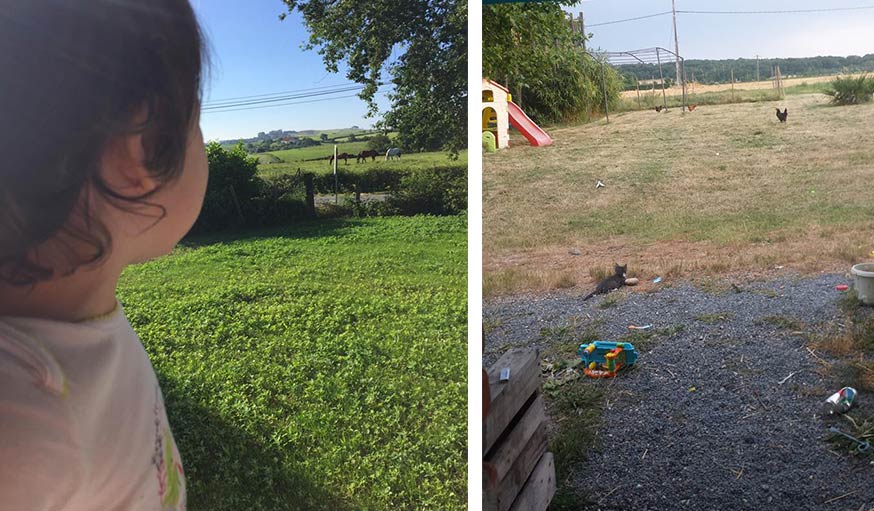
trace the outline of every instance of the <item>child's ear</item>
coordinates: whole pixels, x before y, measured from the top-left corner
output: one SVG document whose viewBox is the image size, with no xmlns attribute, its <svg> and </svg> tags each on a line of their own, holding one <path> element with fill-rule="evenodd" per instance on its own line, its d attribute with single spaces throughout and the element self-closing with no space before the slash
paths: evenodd
<svg viewBox="0 0 874 511">
<path fill-rule="evenodd" d="M 100 165 L 100 176 L 102 180 L 111 190 L 125 197 L 139 197 L 150 193 L 157 188 L 158 183 L 145 166 L 144 136 L 142 132 L 116 135 L 108 140 L 103 149 Z M 134 117 L 133 122 L 137 124 L 142 124 L 145 112 L 138 112 Z"/>
</svg>

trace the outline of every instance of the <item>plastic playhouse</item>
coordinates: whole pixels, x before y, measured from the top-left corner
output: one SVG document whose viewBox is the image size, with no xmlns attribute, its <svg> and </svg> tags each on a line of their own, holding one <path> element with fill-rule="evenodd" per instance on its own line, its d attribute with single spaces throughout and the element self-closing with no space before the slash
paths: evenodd
<svg viewBox="0 0 874 511">
<path fill-rule="evenodd" d="M 638 355 L 632 343 L 620 342 L 595 341 L 588 344 L 581 344 L 578 351 L 584 365 L 584 374 L 592 378 L 613 377 L 624 367 L 634 365 Z"/>
<path fill-rule="evenodd" d="M 483 78 L 482 83 L 482 131 L 493 133 L 497 149 L 509 147 L 509 125 L 519 130 L 532 146 L 546 146 L 552 144 L 552 138 L 529 118 L 517 105 L 512 102 L 512 97 L 508 89 L 493 81 Z"/>
</svg>

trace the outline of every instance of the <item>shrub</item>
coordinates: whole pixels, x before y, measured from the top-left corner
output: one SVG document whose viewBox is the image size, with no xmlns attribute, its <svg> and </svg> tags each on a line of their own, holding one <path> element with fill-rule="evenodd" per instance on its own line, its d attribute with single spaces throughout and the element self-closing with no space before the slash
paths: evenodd
<svg viewBox="0 0 874 511">
<path fill-rule="evenodd" d="M 865 103 L 870 102 L 874 93 L 874 79 L 869 79 L 865 73 L 858 77 L 838 77 L 830 83 L 830 88 L 823 92 L 831 97 L 831 103 L 835 105 L 845 105 Z"/>
<path fill-rule="evenodd" d="M 362 172 L 354 172 L 341 168 L 337 169 L 337 181 L 340 193 L 347 193 L 354 192 L 356 184 L 360 191 L 366 193 L 386 191 L 397 189 L 402 178 L 409 171 L 393 169 L 376 168 L 368 169 Z M 329 194 L 334 192 L 335 180 L 333 173 L 319 174 L 314 176 L 314 184 L 317 193 Z"/>
<path fill-rule="evenodd" d="M 293 175 L 281 175 L 259 180 L 259 191 L 245 205 L 243 212 L 247 226 L 260 227 L 286 224 L 293 219 L 303 218 L 307 216 L 305 187 L 301 177 Z"/>
<path fill-rule="evenodd" d="M 393 191 L 387 202 L 387 207 L 394 209 L 402 215 L 429 214 L 440 215 L 450 215 L 462 212 L 467 209 L 467 166 L 451 166 L 416 170 L 401 178 L 398 188 Z"/>
<path fill-rule="evenodd" d="M 391 142 L 388 136 L 384 134 L 377 134 L 372 137 L 368 140 L 367 149 L 374 150 L 383 153 L 391 146 Z"/>
<path fill-rule="evenodd" d="M 209 179 L 201 212 L 192 230 L 194 232 L 217 231 L 240 226 L 243 222 L 237 204 L 241 209 L 258 193 L 260 180 L 256 177 L 258 163 L 257 158 L 249 156 L 245 151 L 243 145 L 239 144 L 230 150 L 225 149 L 217 142 L 209 142 L 206 147 L 209 170 Z"/>
</svg>

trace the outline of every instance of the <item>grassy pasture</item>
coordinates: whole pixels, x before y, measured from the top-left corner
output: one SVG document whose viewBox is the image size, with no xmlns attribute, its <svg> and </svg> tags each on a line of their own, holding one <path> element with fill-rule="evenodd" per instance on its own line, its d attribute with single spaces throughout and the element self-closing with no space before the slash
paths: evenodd
<svg viewBox="0 0 874 511">
<path fill-rule="evenodd" d="M 466 383 L 467 261 L 465 217 L 419 217 L 330 221 L 251 233 L 238 237 L 199 238 L 188 242 L 169 256 L 125 270 L 118 294 L 158 373 L 167 402 L 168 414 L 185 464 L 190 510 L 381 510 L 385 509 L 454 510 L 466 509 Z"/>
<path fill-rule="evenodd" d="M 629 263 L 629 272 L 644 279 L 659 276 L 687 278 L 712 274 L 768 272 L 778 265 L 804 273 L 847 270 L 850 264 L 869 259 L 874 246 L 870 235 L 874 226 L 874 187 L 865 185 L 874 178 L 874 133 L 869 129 L 874 105 L 831 107 L 825 94 L 787 94 L 785 100 L 700 106 L 694 112 L 683 114 L 677 108 L 661 115 L 649 110 L 611 114 L 609 125 L 603 120 L 580 126 L 546 128 L 556 143 L 546 148 L 530 147 L 520 136 L 511 140 L 512 148 L 484 156 L 483 210 L 485 294 L 490 295 L 577 285 L 589 287 L 600 268 L 610 269 L 613 261 Z M 788 107 L 789 121 L 781 125 L 775 117 L 775 106 Z M 607 187 L 595 190 L 596 180 L 602 180 Z"/>
<path fill-rule="evenodd" d="M 750 82 L 746 83 L 737 83 L 735 89 L 731 89 L 729 85 L 688 87 L 686 104 L 707 105 L 714 105 L 771 101 L 780 101 L 778 90 L 771 88 L 757 87 L 763 82 Z M 663 96 L 658 88 L 654 93 L 650 90 L 641 91 L 639 102 L 636 93 L 629 95 L 627 91 L 622 93 L 620 101 L 616 110 L 621 112 L 652 108 L 656 106 L 666 104 L 669 108 L 680 108 L 682 104 L 682 96 L 672 89 Z M 801 81 L 794 79 L 792 85 L 784 85 L 783 91 L 785 96 L 802 94 L 823 93 L 829 86 L 829 82 L 822 80 Z"/>
<path fill-rule="evenodd" d="M 327 160 L 303 161 L 309 159 L 327 157 L 333 153 L 333 145 L 323 145 L 297 149 L 292 149 L 258 154 L 259 162 L 259 173 L 264 176 L 292 173 L 296 173 L 298 169 L 318 173 L 332 173 L 332 167 Z M 354 171 L 363 170 L 376 167 L 390 169 L 416 169 L 458 164 L 465 164 L 467 160 L 467 150 L 459 152 L 459 160 L 451 160 L 447 152 L 411 153 L 402 153 L 401 158 L 386 161 L 384 154 L 377 157 L 374 162 L 369 159 L 365 162 L 359 163 L 353 158 L 346 163 L 340 160 L 337 166 Z M 338 153 L 346 152 L 352 154 L 356 154 L 367 148 L 367 142 L 355 142 L 338 144 Z"/>
</svg>

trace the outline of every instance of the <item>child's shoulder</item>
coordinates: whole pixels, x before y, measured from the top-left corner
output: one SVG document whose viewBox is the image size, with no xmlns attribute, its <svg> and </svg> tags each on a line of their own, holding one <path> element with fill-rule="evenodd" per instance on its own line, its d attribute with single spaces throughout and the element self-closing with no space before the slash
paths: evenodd
<svg viewBox="0 0 874 511">
<path fill-rule="evenodd" d="M 0 392 L 5 394 L 12 389 L 18 387 L 16 383 L 28 383 L 52 394 L 63 395 L 66 389 L 65 375 L 56 357 L 35 332 L 29 332 L 13 325 L 11 321 L 5 321 L 0 317 L 0 377 L 3 381 Z"/>
</svg>

